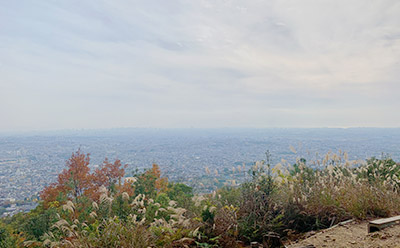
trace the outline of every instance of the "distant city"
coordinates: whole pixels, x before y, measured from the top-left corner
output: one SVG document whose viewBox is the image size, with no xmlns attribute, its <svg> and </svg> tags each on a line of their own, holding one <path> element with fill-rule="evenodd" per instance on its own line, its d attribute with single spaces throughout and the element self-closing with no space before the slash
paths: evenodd
<svg viewBox="0 0 400 248">
<path fill-rule="evenodd" d="M 320 128 L 316 129 L 155 129 L 141 129 L 128 128 L 124 129 L 57 131 L 16 134 L 0 134 L 0 202 L 10 210 L 18 209 L 13 202 L 32 202 L 43 188 L 56 180 L 58 175 L 64 168 L 66 160 L 78 149 L 91 155 L 91 167 L 95 169 L 107 156 L 110 160 L 119 159 L 128 166 L 126 173 L 128 177 L 136 169 L 150 168 L 153 163 L 159 164 L 163 174 L 172 181 L 185 183 L 193 187 L 198 192 L 210 192 L 221 185 L 239 183 L 245 179 L 246 172 L 255 161 L 265 160 L 265 151 L 271 152 L 271 163 L 275 164 L 284 159 L 293 164 L 300 157 L 310 161 L 316 160 L 330 152 L 336 153 L 340 150 L 348 153 L 350 160 L 364 160 L 371 157 L 391 156 L 395 161 L 400 161 L 400 129 L 357 128 L 343 129 Z"/>
</svg>

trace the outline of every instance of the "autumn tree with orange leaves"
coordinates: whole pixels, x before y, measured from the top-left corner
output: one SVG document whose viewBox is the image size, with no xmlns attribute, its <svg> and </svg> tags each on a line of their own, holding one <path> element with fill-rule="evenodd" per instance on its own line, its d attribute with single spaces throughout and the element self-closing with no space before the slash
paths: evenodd
<svg viewBox="0 0 400 248">
<path fill-rule="evenodd" d="M 161 171 L 158 165 L 157 164 L 153 164 L 151 171 L 148 172 L 152 173 L 155 177 L 156 178 L 155 183 L 155 187 L 158 192 L 164 192 L 167 190 L 168 184 L 168 179 L 165 177 L 162 178 L 161 175 Z"/>
<path fill-rule="evenodd" d="M 103 162 L 100 167 L 91 172 L 89 167 L 90 161 L 90 154 L 85 154 L 78 150 L 66 162 L 66 167 L 59 175 L 57 181 L 44 189 L 41 193 L 41 197 L 45 208 L 52 207 L 56 207 L 68 200 L 75 200 L 79 199 L 83 196 L 95 201 L 99 200 L 101 193 L 101 188 L 104 187 L 115 196 L 118 196 L 125 192 L 130 196 L 137 194 L 143 194 L 151 196 L 155 196 L 159 193 L 163 193 L 168 191 L 168 179 L 161 177 L 160 167 L 155 163 L 150 170 L 136 175 L 137 182 L 123 181 L 127 165 L 122 165 L 121 161 L 117 159 L 112 163 L 106 158 Z"/>
<path fill-rule="evenodd" d="M 95 170 L 94 175 L 94 180 L 100 185 L 106 186 L 109 190 L 113 185 L 116 185 L 121 186 L 121 181 L 125 173 L 125 169 L 127 165 L 122 166 L 121 161 L 116 159 L 114 163 L 109 162 L 108 158 L 106 158 L 103 163 L 101 167 Z"/>
<path fill-rule="evenodd" d="M 67 199 L 76 199 L 82 196 L 85 196 L 93 200 L 97 200 L 99 196 L 99 190 L 102 185 L 109 189 L 113 188 L 116 185 L 121 188 L 121 181 L 125 173 L 125 169 L 127 165 L 122 165 L 120 160 L 116 160 L 113 164 L 106 158 L 100 168 L 96 169 L 94 173 L 90 173 L 89 163 L 90 165 L 90 154 L 84 154 L 79 150 L 72 154 L 71 158 L 67 160 L 66 165 L 67 168 L 60 173 L 56 182 L 45 188 L 41 193 L 41 198 L 43 199 L 45 208 L 53 205 L 57 206 L 62 198 Z"/>
</svg>

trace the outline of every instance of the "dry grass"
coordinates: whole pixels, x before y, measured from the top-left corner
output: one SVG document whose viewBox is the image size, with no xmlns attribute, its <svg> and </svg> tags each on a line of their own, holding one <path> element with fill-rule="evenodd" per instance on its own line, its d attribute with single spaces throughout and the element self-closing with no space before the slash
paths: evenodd
<svg viewBox="0 0 400 248">
<path fill-rule="evenodd" d="M 313 230 L 326 228 L 346 219 L 352 218 L 363 219 L 370 217 L 384 217 L 400 213 L 400 196 L 398 191 L 400 184 L 400 166 L 388 158 L 383 160 L 371 159 L 366 162 L 348 161 L 347 154 L 327 154 L 323 160 L 312 163 L 318 167 L 309 168 L 304 159 L 299 159 L 294 167 L 283 161 L 272 168 L 266 161 L 258 162 L 249 173 L 251 177 L 248 182 L 236 187 L 221 189 L 209 195 L 198 195 L 185 200 L 185 209 L 175 201 L 170 201 L 165 193 L 158 193 L 154 200 L 142 194 L 131 196 L 125 192 L 115 196 L 104 188 L 100 189 L 101 195 L 98 202 L 90 202 L 85 205 L 91 207 L 89 212 L 84 219 L 76 213 L 80 203 L 68 201 L 62 206 L 58 207 L 59 218 L 50 231 L 43 238 L 42 245 L 46 247 L 228 247 L 238 247 L 239 241 L 247 243 L 254 241 L 266 244 L 266 236 L 271 235 L 291 236 Z"/>
</svg>

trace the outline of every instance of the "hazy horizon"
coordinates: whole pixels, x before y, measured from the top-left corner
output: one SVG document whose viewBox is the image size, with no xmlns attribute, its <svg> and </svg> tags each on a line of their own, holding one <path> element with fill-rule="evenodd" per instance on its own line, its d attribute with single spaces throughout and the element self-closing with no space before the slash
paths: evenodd
<svg viewBox="0 0 400 248">
<path fill-rule="evenodd" d="M 377 126 L 352 126 L 348 127 L 334 126 L 297 127 L 295 126 L 287 127 L 283 126 L 261 127 L 249 127 L 243 126 L 245 127 L 112 127 L 84 128 L 58 128 L 32 129 L 8 129 L 0 130 L 0 135 L 6 134 L 11 134 L 22 135 L 32 133 L 46 133 L 69 132 L 95 132 L 102 131 L 106 132 L 118 130 L 120 131 L 123 130 L 165 130 L 209 130 L 213 131 L 222 130 L 286 130 L 294 130 L 296 129 L 303 130 L 311 129 L 318 130 L 322 129 L 333 130 L 338 129 L 336 130 L 366 129 L 400 129 L 400 126 L 387 127 Z"/>
<path fill-rule="evenodd" d="M 146 132 L 150 131 L 152 132 L 156 131 L 165 132 L 203 132 L 201 131 L 219 133 L 236 133 L 244 131 L 252 132 L 261 131 L 293 131 L 297 130 L 302 131 L 302 130 L 323 131 L 348 131 L 355 130 L 368 131 L 391 130 L 400 131 L 400 127 L 260 127 L 262 128 L 254 127 L 210 127 L 206 128 L 186 127 L 181 128 L 169 127 L 117 127 L 115 128 L 76 128 L 54 129 L 9 130 L 0 130 L 0 136 L 12 136 L 51 135 L 55 135 L 55 136 L 67 134 L 68 135 L 88 134 L 92 135 L 95 134 L 100 136 L 104 134 L 106 135 L 121 134 L 133 132 Z"/>
<path fill-rule="evenodd" d="M 189 1 L 178 0 L 166 1 L 74 1 L 65 2 L 53 1 L 0 1 L 0 132 L 16 132 L 73 129 L 103 129 L 128 127 L 147 128 L 272 128 L 365 127 L 398 128 L 400 121 L 398 110 L 400 106 L 400 2 L 395 0 L 307 1 Z"/>
</svg>

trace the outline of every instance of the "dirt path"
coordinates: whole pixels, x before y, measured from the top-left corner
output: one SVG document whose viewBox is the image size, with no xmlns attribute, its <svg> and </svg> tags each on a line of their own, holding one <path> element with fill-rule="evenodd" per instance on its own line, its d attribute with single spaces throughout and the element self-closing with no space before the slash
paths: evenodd
<svg viewBox="0 0 400 248">
<path fill-rule="evenodd" d="M 330 229 L 320 231 L 309 237 L 296 243 L 286 244 L 287 247 L 294 248 L 303 247 L 307 245 L 313 245 L 317 248 L 321 247 L 338 248 L 346 247 L 363 248 L 400 248 L 400 225 L 393 226 L 380 231 L 368 234 L 367 231 L 367 222 L 351 222 L 351 223 L 340 225 Z"/>
</svg>

